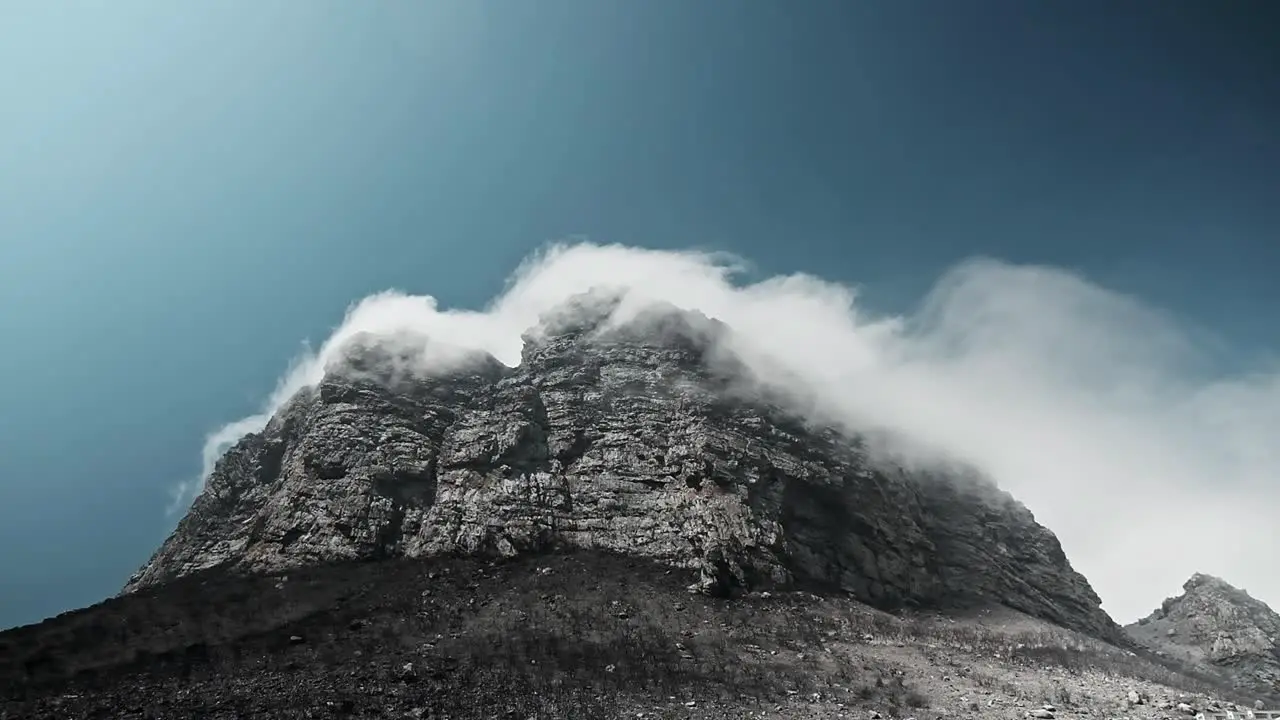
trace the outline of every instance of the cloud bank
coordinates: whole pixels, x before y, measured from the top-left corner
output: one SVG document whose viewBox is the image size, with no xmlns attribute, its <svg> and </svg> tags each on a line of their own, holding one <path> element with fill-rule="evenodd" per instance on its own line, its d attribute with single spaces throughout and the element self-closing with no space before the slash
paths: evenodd
<svg viewBox="0 0 1280 720">
<path fill-rule="evenodd" d="M 304 354 L 286 373 L 261 414 L 230 423 L 210 435 L 203 451 L 204 477 L 234 440 L 262 428 L 276 408 L 302 387 L 316 383 L 341 346 L 359 333 L 426 335 L 446 346 L 483 349 L 510 366 L 519 363 L 522 333 L 537 324 L 540 315 L 572 296 L 604 285 L 628 291 L 620 315 L 660 300 L 722 320 L 734 329 L 734 350 L 755 369 L 780 366 L 795 397 L 821 397 L 822 410 L 854 426 L 888 428 L 976 464 L 1027 505 L 1061 540 L 1075 568 L 1087 576 L 1116 620 L 1127 623 L 1150 611 L 1196 570 L 1218 575 L 1280 605 L 1280 577 L 1272 571 L 1280 522 L 1271 519 L 1280 493 L 1274 480 L 1280 461 L 1280 374 L 1218 377 L 1205 372 L 1204 348 L 1185 327 L 1157 310 L 1058 269 L 973 260 L 952 268 L 909 316 L 871 316 L 859 308 L 854 288 L 807 275 L 778 276 L 751 283 L 740 282 L 746 265 L 734 257 L 707 253 L 660 251 L 585 243 L 553 246 L 527 260 L 515 271 L 504 292 L 482 311 L 439 309 L 434 298 L 387 291 L 354 304 L 341 325 L 316 352 Z M 181 487 L 174 508 L 184 506 L 201 484 Z"/>
</svg>

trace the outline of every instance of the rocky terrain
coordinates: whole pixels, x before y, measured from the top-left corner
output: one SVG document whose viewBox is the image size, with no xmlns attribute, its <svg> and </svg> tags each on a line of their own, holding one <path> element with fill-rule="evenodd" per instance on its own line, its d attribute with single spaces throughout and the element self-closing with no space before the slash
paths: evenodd
<svg viewBox="0 0 1280 720">
<path fill-rule="evenodd" d="M 954 464 L 907 470 L 877 453 L 866 437 L 801 418 L 738 359 L 728 327 L 694 313 L 656 307 L 616 324 L 617 298 L 590 294 L 567 304 L 528 332 L 519 366 L 415 336 L 355 337 L 317 385 L 298 393 L 266 426 L 227 451 L 178 528 L 115 599 L 0 635 L 0 718 L 727 718 L 939 718 L 1174 717 L 1250 701 L 1249 692 L 1187 658 L 1145 652 L 1108 617 L 1087 581 L 1072 569 L 1057 540 L 1026 508 L 978 473 Z"/>
<path fill-rule="evenodd" d="M 1221 674 L 1242 689 L 1259 694 L 1280 695 L 1280 616 L 1262 601 L 1216 577 L 1196 573 L 1183 585 L 1183 594 L 1168 599 L 1152 614 L 1125 628 L 1127 634 L 1143 646 L 1163 655 Z"/>
</svg>

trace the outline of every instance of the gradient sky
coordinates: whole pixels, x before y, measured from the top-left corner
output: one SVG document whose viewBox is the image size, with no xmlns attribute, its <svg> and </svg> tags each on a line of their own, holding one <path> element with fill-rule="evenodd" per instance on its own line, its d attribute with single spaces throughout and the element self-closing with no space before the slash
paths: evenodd
<svg viewBox="0 0 1280 720">
<path fill-rule="evenodd" d="M 217 425 L 256 411 L 304 340 L 322 341 L 351 301 L 387 287 L 434 294 L 446 305 L 478 306 L 496 294 L 523 256 L 550 240 L 575 237 L 661 248 L 728 249 L 754 260 L 762 273 L 804 271 L 862 286 L 867 303 L 892 313 L 912 307 L 946 268 L 973 254 L 1063 267 L 1150 302 L 1219 338 L 1225 365 L 1250 365 L 1280 349 L 1280 44 L 1280 6 L 1267 2 L 1037 2 L 1006 1 L 778 2 L 551 0 L 528 2 L 148 1 L 52 2 L 0 2 L 0 516 L 0 627 L 29 622 L 112 595 L 172 529 L 164 511 L 175 483 L 199 471 L 202 438 Z M 1178 589 L 1153 588 L 1152 605 Z"/>
</svg>

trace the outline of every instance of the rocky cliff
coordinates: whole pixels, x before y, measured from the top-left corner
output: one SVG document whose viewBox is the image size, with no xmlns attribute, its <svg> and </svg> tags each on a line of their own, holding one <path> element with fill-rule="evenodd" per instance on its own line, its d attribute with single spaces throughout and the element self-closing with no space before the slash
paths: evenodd
<svg viewBox="0 0 1280 720">
<path fill-rule="evenodd" d="M 796 585 L 844 591 L 880 608 L 995 602 L 1103 638 L 1121 636 L 1086 580 L 1072 569 L 1056 538 L 1014 499 L 974 473 L 912 473 L 871 461 L 860 439 L 804 423 L 750 390 L 748 371 L 721 350 L 728 327 L 696 314 L 656 308 L 616 328 L 603 324 L 611 306 L 590 298 L 568 304 L 526 335 L 521 364 L 511 369 L 487 355 L 441 349 L 431 372 L 414 363 L 427 339 L 357 338 L 317 385 L 296 395 L 260 433 L 246 437 L 225 454 L 179 527 L 124 589 L 128 592 L 215 567 L 256 574 L 349 559 L 464 554 L 516 555 L 570 547 L 612 551 L 698 571 L 697 591 L 730 595 L 744 589 Z"/>
<path fill-rule="evenodd" d="M 1265 603 L 1219 578 L 1197 572 L 1184 585 L 1182 594 L 1165 600 L 1152 614 L 1125 628 L 1127 634 L 1140 644 L 1166 656 L 1214 669 L 1226 675 L 1240 688 L 1269 695 L 1280 695 L 1280 616 Z"/>
</svg>

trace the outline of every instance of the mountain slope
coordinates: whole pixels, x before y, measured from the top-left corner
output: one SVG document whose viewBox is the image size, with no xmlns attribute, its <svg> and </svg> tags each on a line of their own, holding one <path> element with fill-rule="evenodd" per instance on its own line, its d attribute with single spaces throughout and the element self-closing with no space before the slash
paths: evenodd
<svg viewBox="0 0 1280 720">
<path fill-rule="evenodd" d="M 245 438 L 221 458 L 204 491 L 170 538 L 125 587 L 128 593 L 211 568 L 260 573 L 348 560 L 453 555 L 511 556 L 564 548 L 606 550 L 697 571 L 694 590 L 727 596 L 758 588 L 799 586 L 843 591 L 878 608 L 958 606 L 997 603 L 1103 639 L 1122 637 L 1085 579 L 1072 569 L 1055 537 L 1014 499 L 974 472 L 910 473 L 871 462 L 860 439 L 803 423 L 763 399 L 746 369 L 724 350 L 728 328 L 700 315 L 658 307 L 616 328 L 607 322 L 617 303 L 589 296 L 568 304 L 527 335 L 521 365 L 509 369 L 488 356 L 435 347 L 434 357 L 448 359 L 427 371 L 415 364 L 429 338 L 358 338 L 317 387 L 301 392 L 261 432 Z"/>
<path fill-rule="evenodd" d="M 1239 687 L 1262 695 L 1280 695 L 1280 616 L 1266 604 L 1219 578 L 1197 572 L 1183 585 L 1183 594 L 1165 600 L 1152 614 L 1125 628 L 1126 633 L 1141 645 L 1170 657 L 1218 671 Z"/>
</svg>

